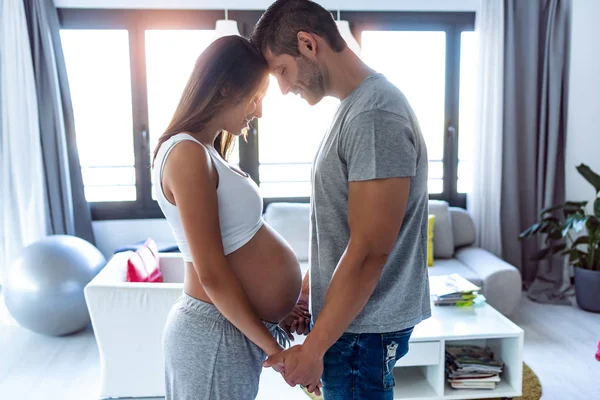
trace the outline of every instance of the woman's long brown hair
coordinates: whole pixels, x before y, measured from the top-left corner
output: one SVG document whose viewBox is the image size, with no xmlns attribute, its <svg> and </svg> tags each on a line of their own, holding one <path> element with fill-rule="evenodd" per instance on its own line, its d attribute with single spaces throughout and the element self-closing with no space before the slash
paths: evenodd
<svg viewBox="0 0 600 400">
<path fill-rule="evenodd" d="M 179 133 L 188 133 L 192 134 L 201 132 L 214 117 L 227 106 L 234 105 L 251 96 L 258 91 L 268 74 L 268 67 L 266 61 L 257 49 L 247 39 L 237 36 L 225 36 L 214 41 L 199 56 L 170 123 L 165 131 L 160 137 L 154 151 L 153 164 L 160 147 L 166 140 Z M 223 158 L 227 158 L 233 147 L 236 136 L 226 131 L 221 131 L 214 143 L 216 149 Z"/>
</svg>

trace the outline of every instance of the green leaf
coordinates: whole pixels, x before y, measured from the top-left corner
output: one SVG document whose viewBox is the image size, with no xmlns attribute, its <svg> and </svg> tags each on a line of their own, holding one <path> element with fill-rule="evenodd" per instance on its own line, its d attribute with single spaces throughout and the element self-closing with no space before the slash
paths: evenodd
<svg viewBox="0 0 600 400">
<path fill-rule="evenodd" d="M 564 204 L 566 208 L 575 209 L 581 209 L 587 206 L 588 202 L 589 201 L 568 201 L 564 203 Z"/>
<path fill-rule="evenodd" d="M 548 254 L 549 254 L 551 249 L 549 248 L 545 248 L 533 254 L 530 258 L 531 261 L 540 261 L 546 258 Z"/>
<path fill-rule="evenodd" d="M 569 262 L 574 264 L 577 263 L 581 264 L 585 259 L 586 253 L 580 250 L 576 249 L 571 249 L 568 251 L 569 255 Z"/>
<path fill-rule="evenodd" d="M 538 231 L 542 233 L 548 233 L 555 230 L 560 230 L 560 226 L 558 222 L 559 221 L 555 221 L 548 219 L 544 219 L 540 224 Z"/>
<path fill-rule="evenodd" d="M 551 248 L 551 252 L 553 255 L 558 253 L 561 252 L 567 248 L 567 243 L 561 243 L 557 245 L 556 245 Z"/>
<path fill-rule="evenodd" d="M 579 173 L 595 188 L 597 194 L 600 192 L 600 176 L 590 169 L 590 167 L 584 164 L 580 164 L 580 165 L 576 167 Z"/>
<path fill-rule="evenodd" d="M 545 259 L 548 255 L 552 254 L 553 255 L 562 251 L 566 249 L 567 245 L 566 243 L 561 243 L 554 246 L 548 247 L 541 250 L 532 255 L 530 259 L 533 261 L 539 261 Z"/>
<path fill-rule="evenodd" d="M 574 232 L 580 233 L 585 227 L 588 216 L 584 214 L 576 213 L 578 214 L 574 214 L 568 218 L 570 224 L 572 229 L 576 231 Z"/>
<path fill-rule="evenodd" d="M 519 240 L 529 237 L 535 233 L 536 233 L 538 229 L 539 231 L 540 223 L 535 223 L 535 224 L 531 226 L 524 231 L 520 233 L 519 238 Z"/>
<path fill-rule="evenodd" d="M 564 222 L 560 229 L 561 229 L 561 233 L 562 237 L 566 237 L 573 228 L 578 234 L 584 229 L 587 216 L 584 214 L 579 212 L 569 216 Z"/>
<path fill-rule="evenodd" d="M 542 223 L 551 225 L 552 226 L 556 226 L 560 223 L 559 219 L 553 216 L 547 216 L 543 218 L 542 219 Z"/>
<path fill-rule="evenodd" d="M 567 201 L 567 202 L 560 204 L 555 205 L 541 210 L 540 213 L 540 217 L 542 217 L 546 214 L 558 210 L 563 209 L 567 212 L 576 212 L 580 210 L 586 206 L 588 202 L 587 201 L 583 202 L 579 202 Z"/>
<path fill-rule="evenodd" d="M 586 246 L 589 242 L 589 236 L 585 235 L 586 236 L 581 236 L 576 239 L 571 246 L 573 248 L 577 246 L 582 244 L 586 244 Z"/>
<path fill-rule="evenodd" d="M 586 229 L 587 227 L 588 233 L 591 237 L 595 237 L 597 236 L 600 229 L 600 219 L 597 217 L 593 215 L 588 215 L 585 224 Z"/>
<path fill-rule="evenodd" d="M 553 240 L 557 240 L 562 239 L 565 235 L 561 229 L 554 229 L 548 232 L 548 238 Z"/>
<path fill-rule="evenodd" d="M 594 203 L 594 212 L 595 216 L 600 218 L 600 197 L 597 197 Z"/>
</svg>

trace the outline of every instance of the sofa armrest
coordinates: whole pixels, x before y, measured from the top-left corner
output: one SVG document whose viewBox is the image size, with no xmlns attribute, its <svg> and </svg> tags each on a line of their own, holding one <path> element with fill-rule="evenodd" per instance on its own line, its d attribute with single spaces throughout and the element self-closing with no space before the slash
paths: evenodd
<svg viewBox="0 0 600 400">
<path fill-rule="evenodd" d="M 183 283 L 131 283 L 125 281 L 126 262 L 132 252 L 115 254 L 104 268 L 84 289 L 85 297 L 100 354 L 101 374 L 101 397 L 137 397 L 164 396 L 164 377 L 162 353 L 162 334 L 169 311 L 183 290 Z"/>
<path fill-rule="evenodd" d="M 126 268 L 127 260 L 135 253 L 131 251 L 127 251 L 114 254 L 109 260 L 105 266 L 88 284 L 94 286 L 111 285 L 120 282 L 126 282 Z"/>
<path fill-rule="evenodd" d="M 483 249 L 475 247 L 468 247 L 457 250 L 455 257 L 476 273 L 482 279 L 483 283 L 482 293 L 484 294 L 489 304 L 506 316 L 511 315 L 517 307 L 521 299 L 522 283 L 520 272 L 517 268 Z"/>
</svg>

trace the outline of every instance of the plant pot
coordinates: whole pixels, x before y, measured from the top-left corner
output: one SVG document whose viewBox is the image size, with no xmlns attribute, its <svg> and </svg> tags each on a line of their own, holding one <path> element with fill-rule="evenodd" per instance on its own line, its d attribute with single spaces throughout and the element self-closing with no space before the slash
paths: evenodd
<svg viewBox="0 0 600 400">
<path fill-rule="evenodd" d="M 600 271 L 596 271 L 584 269 L 575 266 L 575 287 L 577 304 L 581 309 L 592 312 L 600 313 Z"/>
</svg>

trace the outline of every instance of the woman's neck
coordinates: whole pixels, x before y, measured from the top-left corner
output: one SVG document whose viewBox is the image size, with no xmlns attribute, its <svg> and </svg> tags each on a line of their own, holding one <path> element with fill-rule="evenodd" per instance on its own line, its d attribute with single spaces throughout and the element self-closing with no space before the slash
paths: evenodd
<svg viewBox="0 0 600 400">
<path fill-rule="evenodd" d="M 214 147 L 215 140 L 223 129 L 218 127 L 223 126 L 217 121 L 213 119 L 203 130 L 199 132 L 193 133 L 189 133 L 196 139 L 205 146 Z"/>
</svg>

